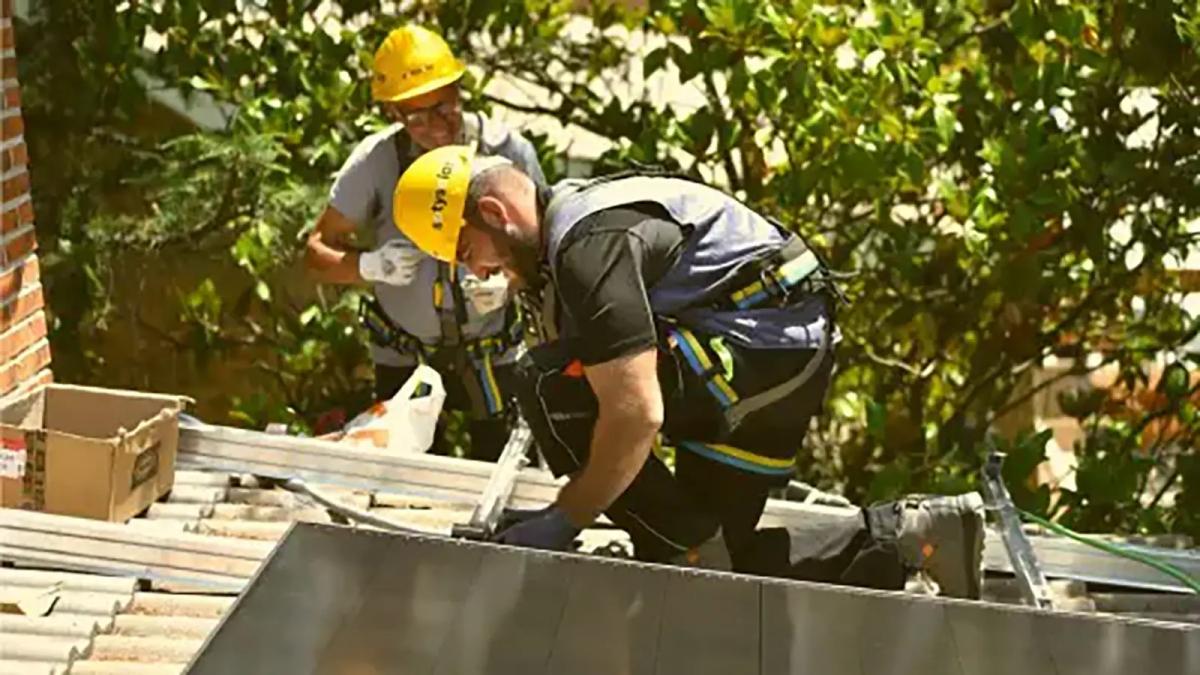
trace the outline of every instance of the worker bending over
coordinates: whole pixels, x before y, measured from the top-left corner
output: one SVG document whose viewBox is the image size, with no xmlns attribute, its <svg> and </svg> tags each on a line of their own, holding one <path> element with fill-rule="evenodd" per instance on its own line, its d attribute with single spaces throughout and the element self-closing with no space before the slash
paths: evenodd
<svg viewBox="0 0 1200 675">
<path fill-rule="evenodd" d="M 589 180 L 569 180 L 545 189 L 505 158 L 479 157 L 468 147 L 444 147 L 416 160 L 397 185 L 397 224 L 421 249 L 441 260 L 458 260 L 484 280 L 503 273 L 513 285 L 552 293 L 539 320 L 552 341 L 531 351 L 518 370 L 517 397 L 541 450 L 555 474 L 570 476 L 556 503 L 500 533 L 500 542 L 563 551 L 601 512 L 630 533 L 638 559 L 873 587 L 902 588 L 908 571 L 925 570 L 947 595 L 979 597 L 983 504 L 977 493 L 952 497 L 914 498 L 865 508 L 862 517 L 814 522 L 802 530 L 756 529 L 770 490 L 793 476 L 796 455 L 812 417 L 820 413 L 834 363 L 836 290 L 819 259 L 800 239 L 718 190 L 683 178 L 632 174 Z M 659 431 L 675 449 L 675 474 L 651 451 Z"/>
<path fill-rule="evenodd" d="M 334 180 L 327 206 L 307 242 L 306 266 L 320 282 L 342 284 L 372 283 L 375 295 L 361 307 L 361 318 L 368 329 L 375 368 L 375 398 L 391 399 L 420 363 L 428 363 L 445 375 L 448 407 L 470 412 L 471 458 L 496 460 L 507 437 L 508 382 L 522 337 L 522 324 L 503 278 L 481 279 L 421 252 L 393 226 L 393 192 L 400 174 L 424 151 L 452 144 L 468 144 L 478 151 L 507 158 L 540 185 L 545 181 L 532 145 L 518 133 L 479 114 L 464 114 L 458 83 L 466 70 L 439 35 L 415 25 L 393 30 L 375 54 L 371 92 L 392 125 L 366 138 L 357 146 Z M 374 250 L 360 251 L 354 240 L 374 239 Z"/>
</svg>

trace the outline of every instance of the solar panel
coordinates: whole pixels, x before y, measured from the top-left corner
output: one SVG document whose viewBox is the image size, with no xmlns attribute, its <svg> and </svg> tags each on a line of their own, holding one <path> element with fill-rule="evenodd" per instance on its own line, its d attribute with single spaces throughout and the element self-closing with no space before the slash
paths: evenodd
<svg viewBox="0 0 1200 675">
<path fill-rule="evenodd" d="M 1106 673 L 1200 673 L 1200 630 L 1172 624 L 1099 615 L 1064 614 L 1016 607 L 665 567 L 575 555 L 563 555 L 436 538 L 373 533 L 326 525 L 296 524 L 195 659 L 188 672 L 194 675 L 238 673 L 272 674 L 587 675 L 810 673 L 825 675 L 936 674 L 1095 675 Z"/>
</svg>

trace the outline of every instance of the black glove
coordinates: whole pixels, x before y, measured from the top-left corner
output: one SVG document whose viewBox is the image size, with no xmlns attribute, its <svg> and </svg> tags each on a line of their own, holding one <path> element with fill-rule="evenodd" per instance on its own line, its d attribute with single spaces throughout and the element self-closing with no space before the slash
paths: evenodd
<svg viewBox="0 0 1200 675">
<path fill-rule="evenodd" d="M 554 505 L 532 513 L 498 533 L 495 538 L 497 542 L 510 545 L 558 551 L 568 551 L 581 530 L 570 522 L 565 513 Z"/>
</svg>

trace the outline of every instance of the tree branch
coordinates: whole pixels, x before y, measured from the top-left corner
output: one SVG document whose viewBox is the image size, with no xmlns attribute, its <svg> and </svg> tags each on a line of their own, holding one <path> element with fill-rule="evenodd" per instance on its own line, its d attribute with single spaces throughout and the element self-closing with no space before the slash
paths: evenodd
<svg viewBox="0 0 1200 675">
<path fill-rule="evenodd" d="M 1035 356 L 1019 364 L 1014 365 L 1009 362 L 1007 356 L 1001 355 L 999 363 L 992 368 L 971 387 L 955 408 L 954 412 L 947 418 L 947 426 L 965 416 L 968 408 L 987 386 L 991 384 L 1008 370 L 1013 375 L 1019 375 L 1043 359 L 1045 355 L 1044 349 Z"/>
<path fill-rule="evenodd" d="M 742 189 L 742 181 L 730 152 L 732 144 L 726 142 L 728 138 L 728 124 L 729 117 L 720 99 L 711 70 L 705 70 L 703 74 L 707 98 L 717 120 L 718 152 L 721 156 L 723 165 L 728 176 L 731 193 Z M 727 147 L 725 151 L 721 151 L 723 146 Z"/>
<path fill-rule="evenodd" d="M 991 416 L 989 423 L 1009 412 L 1045 389 L 1068 377 L 1087 375 L 1111 363 L 1117 359 L 1103 359 L 1100 364 L 1094 367 L 1072 368 L 1042 382 L 1020 397 L 1012 400 L 1003 406 Z"/>
<path fill-rule="evenodd" d="M 859 348 L 868 359 L 880 365 L 899 369 L 917 378 L 922 378 L 926 376 L 920 370 L 909 364 L 899 360 L 878 355 L 864 342 L 860 341 L 853 341 L 853 344 Z"/>
<path fill-rule="evenodd" d="M 1008 23 L 1007 17 L 1003 16 L 988 23 L 974 26 L 971 30 L 956 37 L 947 44 L 943 49 L 943 53 L 951 52 L 972 39 L 977 38 L 996 30 L 1004 26 Z"/>
<path fill-rule="evenodd" d="M 1176 468 L 1171 474 L 1161 487 L 1156 493 L 1147 507 L 1147 510 L 1151 510 L 1155 508 L 1179 477 L 1180 473 Z"/>
<path fill-rule="evenodd" d="M 494 95 L 483 93 L 480 97 L 488 101 L 515 111 L 530 114 L 554 116 L 560 123 L 566 125 L 571 124 L 605 137 L 612 140 L 614 130 L 606 128 L 591 121 L 572 114 L 575 106 L 565 103 L 557 108 L 553 108 L 531 104 L 519 104 Z"/>
<path fill-rule="evenodd" d="M 156 337 L 162 341 L 167 343 L 178 349 L 182 350 L 186 348 L 185 343 L 161 328 L 145 319 L 139 308 L 134 308 L 134 318 L 139 326 L 145 329 Z"/>
</svg>

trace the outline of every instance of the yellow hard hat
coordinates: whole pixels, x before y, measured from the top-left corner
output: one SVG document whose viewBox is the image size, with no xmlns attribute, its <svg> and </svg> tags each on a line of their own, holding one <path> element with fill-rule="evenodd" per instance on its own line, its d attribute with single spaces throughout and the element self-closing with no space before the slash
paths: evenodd
<svg viewBox="0 0 1200 675">
<path fill-rule="evenodd" d="M 448 262 L 455 261 L 459 235 L 464 222 L 463 213 L 470 180 L 474 150 L 472 146 L 452 145 L 438 148 L 427 152 L 412 162 L 397 182 L 393 197 L 393 219 L 399 230 L 424 252 L 437 259 Z"/>
<path fill-rule="evenodd" d="M 406 100 L 437 89 L 461 79 L 466 69 L 463 63 L 457 60 L 442 37 L 427 29 L 417 26 L 404 26 L 391 32 L 376 52 L 373 61 L 372 94 L 373 100 L 393 102 Z"/>
</svg>

